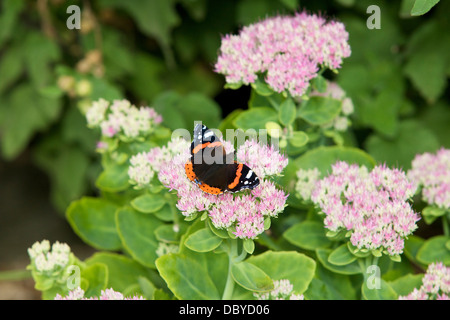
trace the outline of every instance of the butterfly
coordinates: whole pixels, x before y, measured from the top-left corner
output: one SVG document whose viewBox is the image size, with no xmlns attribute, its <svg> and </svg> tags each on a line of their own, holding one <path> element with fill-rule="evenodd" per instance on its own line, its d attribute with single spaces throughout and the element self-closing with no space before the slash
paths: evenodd
<svg viewBox="0 0 450 320">
<path fill-rule="evenodd" d="M 191 158 L 185 165 L 185 170 L 187 177 L 206 193 L 217 195 L 226 192 L 237 192 L 246 189 L 253 189 L 259 185 L 259 178 L 247 165 L 238 162 L 234 160 L 234 153 L 226 154 L 223 144 L 217 137 L 212 130 L 201 124 L 196 124 L 193 131 L 193 140 L 191 144 Z"/>
</svg>

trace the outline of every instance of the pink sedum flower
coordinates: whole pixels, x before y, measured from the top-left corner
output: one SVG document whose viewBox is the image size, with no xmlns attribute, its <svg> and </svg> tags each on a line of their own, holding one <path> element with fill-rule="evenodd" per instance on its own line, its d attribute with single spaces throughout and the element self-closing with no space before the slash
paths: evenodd
<svg viewBox="0 0 450 320">
<path fill-rule="evenodd" d="M 422 194 L 423 200 L 429 204 L 438 206 L 439 208 L 446 209 L 450 209 L 450 149 L 441 148 L 436 154 L 426 153 L 417 155 L 412 162 L 412 168 L 408 172 L 408 177 L 420 186 L 422 187 Z"/>
<path fill-rule="evenodd" d="M 450 288 L 450 268 L 445 266 L 442 262 L 437 262 L 429 265 L 425 274 L 422 280 L 422 285 L 419 289 L 415 288 L 411 293 L 406 296 L 399 296 L 399 300 L 449 300 Z"/>
<path fill-rule="evenodd" d="M 378 250 L 392 256 L 403 253 L 404 239 L 414 231 L 417 227 L 416 223 L 419 219 L 418 214 L 414 212 L 407 200 L 413 196 L 415 189 L 415 185 L 409 181 L 404 173 L 397 169 L 390 169 L 383 165 L 376 166 L 370 173 L 365 166 L 350 165 L 345 162 L 337 162 L 332 168 L 332 173 L 326 177 L 317 181 L 311 193 L 311 199 L 325 215 L 324 223 L 326 228 L 333 232 L 346 231 L 352 244 L 359 249 L 370 250 Z"/>
<path fill-rule="evenodd" d="M 342 23 L 334 21 L 327 22 L 325 18 L 317 15 L 309 15 L 305 11 L 292 16 L 279 16 L 271 17 L 254 24 L 242 28 L 238 35 L 227 35 L 222 38 L 219 57 L 215 67 L 215 71 L 225 75 L 227 83 L 254 83 L 260 74 L 266 73 L 266 82 L 277 92 L 287 91 L 293 96 L 301 96 L 307 89 L 312 78 L 316 77 L 320 67 L 326 67 L 334 70 L 340 68 L 343 58 L 350 56 L 351 52 L 348 42 L 348 35 Z"/>
<path fill-rule="evenodd" d="M 237 159 L 247 165 L 261 178 L 278 174 L 286 167 L 289 160 L 277 151 L 274 145 L 259 144 L 256 140 L 246 140 L 242 146 L 237 151 L 236 155 Z"/>
<path fill-rule="evenodd" d="M 130 165 L 128 170 L 129 182 L 139 189 L 149 185 L 154 175 L 160 171 L 161 167 L 171 160 L 173 156 L 178 154 L 188 148 L 189 148 L 189 142 L 181 138 L 176 138 L 169 142 L 167 146 L 153 148 L 147 152 L 142 152 L 135 155 L 130 158 Z"/>
<path fill-rule="evenodd" d="M 152 108 L 145 106 L 139 108 L 133 105 L 127 100 L 114 100 L 112 104 L 104 99 L 100 99 L 97 101 L 93 102 L 91 106 L 86 113 L 87 125 L 92 128 L 101 128 L 102 136 L 108 138 L 119 137 L 127 139 L 134 139 L 141 135 L 146 135 L 152 131 L 154 127 L 162 121 L 162 117 Z"/>
<path fill-rule="evenodd" d="M 187 178 L 184 166 L 190 157 L 189 143 L 176 153 L 161 166 L 158 177 L 162 184 L 171 190 L 175 190 L 179 198 L 176 206 L 185 217 L 190 217 L 199 212 L 206 211 L 215 227 L 219 229 L 229 229 L 236 237 L 244 239 L 254 239 L 264 231 L 264 220 L 269 217 L 275 217 L 285 209 L 287 196 L 284 191 L 277 188 L 273 182 L 267 179 L 271 175 L 279 174 L 287 164 L 287 159 L 280 155 L 278 151 L 271 147 L 263 146 L 257 143 L 252 142 L 244 144 L 237 149 L 237 159 L 250 166 L 259 176 L 261 181 L 260 185 L 247 193 L 241 192 L 233 194 L 227 193 L 216 195 L 205 193 Z M 261 154 L 271 159 L 279 159 L 280 163 L 269 165 L 261 158 Z M 231 143 L 223 143 L 227 152 L 232 152 Z M 245 155 L 247 162 L 239 158 Z"/>
</svg>

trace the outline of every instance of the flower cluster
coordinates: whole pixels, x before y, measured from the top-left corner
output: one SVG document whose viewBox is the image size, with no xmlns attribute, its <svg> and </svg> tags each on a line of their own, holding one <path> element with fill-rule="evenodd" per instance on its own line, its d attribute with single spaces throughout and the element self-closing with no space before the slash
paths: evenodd
<svg viewBox="0 0 450 320">
<path fill-rule="evenodd" d="M 303 200 L 308 201 L 311 199 L 311 194 L 315 186 L 321 175 L 320 171 L 316 168 L 312 169 L 307 169 L 309 170 L 301 169 L 297 170 L 297 181 L 295 187 L 296 192 Z"/>
<path fill-rule="evenodd" d="M 417 155 L 412 162 L 412 168 L 408 172 L 408 177 L 422 187 L 422 192 L 423 200 L 430 204 L 435 205 L 443 209 L 450 209 L 450 149 L 441 148 L 436 154 L 426 153 Z"/>
<path fill-rule="evenodd" d="M 332 232 L 345 231 L 352 244 L 359 249 L 377 251 L 393 256 L 403 253 L 404 239 L 414 231 L 417 227 L 416 223 L 419 219 L 418 214 L 414 212 L 408 201 L 414 194 L 416 188 L 414 184 L 409 181 L 403 171 L 396 169 L 390 169 L 383 165 L 376 166 L 370 173 L 365 166 L 360 167 L 356 164 L 350 165 L 345 162 L 340 161 L 332 166 L 332 173 L 322 179 L 317 181 L 311 193 L 311 199 L 326 216 L 324 220 L 325 227 Z"/>
<path fill-rule="evenodd" d="M 141 296 L 125 297 L 122 293 L 115 291 L 112 288 L 101 291 L 101 295 L 97 297 L 93 297 L 87 298 L 84 296 L 85 294 L 84 290 L 79 287 L 67 293 L 69 294 L 63 297 L 58 293 L 54 299 L 55 300 L 146 300 Z"/>
<path fill-rule="evenodd" d="M 258 144 L 258 142 L 254 140 L 246 140 L 236 153 L 236 157 L 242 162 L 246 163 L 260 178 L 264 178 L 266 176 L 271 176 L 281 172 L 288 163 L 288 159 L 278 152 L 277 151 L 275 145 Z"/>
<path fill-rule="evenodd" d="M 277 280 L 273 281 L 274 289 L 269 292 L 261 293 L 254 293 L 253 295 L 259 300 L 304 300 L 304 296 L 293 293 L 293 286 L 288 279 L 283 279 L 281 280 Z"/>
<path fill-rule="evenodd" d="M 144 173 L 152 170 L 158 173 L 158 178 L 162 184 L 171 190 L 176 190 L 179 198 L 177 203 L 177 207 L 185 217 L 191 217 L 198 212 L 207 211 L 215 227 L 221 229 L 229 229 L 239 238 L 252 239 L 264 231 L 264 220 L 268 217 L 275 217 L 285 209 L 287 195 L 284 191 L 277 188 L 273 182 L 264 178 L 281 173 L 287 163 L 287 158 L 283 157 L 275 148 L 261 145 L 255 142 L 248 142 L 239 147 L 236 153 L 238 160 L 250 166 L 260 178 L 260 185 L 248 193 L 227 193 L 216 195 L 205 193 L 188 179 L 185 172 L 185 164 L 190 158 L 190 143 L 182 139 L 173 139 L 167 146 L 152 149 L 145 154 L 146 164 L 150 169 L 144 169 Z M 131 180 L 137 181 L 136 171 L 143 165 L 133 166 L 129 170 Z M 223 145 L 228 153 L 233 151 L 232 144 L 224 141 Z M 271 162 L 266 159 L 272 159 L 277 161 Z M 240 159 L 241 155 L 246 159 Z"/>
<path fill-rule="evenodd" d="M 172 157 L 188 149 L 190 144 L 188 141 L 181 138 L 176 138 L 170 141 L 169 141 L 167 146 L 153 148 L 147 152 L 142 152 L 135 155 L 130 158 L 130 164 L 128 172 L 130 183 L 134 185 L 138 188 L 144 187 L 150 183 L 155 174 L 159 172 L 161 167 L 163 166 L 172 159 Z"/>
<path fill-rule="evenodd" d="M 60 274 L 69 264 L 71 256 L 71 252 L 70 248 L 67 244 L 63 243 L 55 242 L 50 248 L 50 243 L 48 240 L 44 240 L 41 242 L 37 242 L 33 244 L 31 248 L 28 249 L 28 253 L 31 261 L 31 267 L 37 272 L 41 274 L 47 274 L 51 275 Z"/>
<path fill-rule="evenodd" d="M 277 92 L 287 91 L 293 96 L 302 96 L 309 85 L 309 81 L 316 76 L 320 66 L 335 69 L 340 68 L 343 58 L 350 56 L 351 52 L 348 42 L 348 35 L 343 24 L 335 21 L 327 22 L 325 18 L 314 14 L 309 16 L 305 11 L 292 16 L 279 16 L 271 17 L 243 28 L 238 35 L 227 35 L 222 38 L 219 57 L 215 67 L 215 71 L 225 75 L 227 83 L 254 83 L 260 74 L 266 73 L 266 82 Z"/>
<path fill-rule="evenodd" d="M 167 187 L 177 191 L 179 198 L 177 205 L 178 209 L 188 218 L 197 212 L 207 211 L 214 226 L 219 229 L 229 229 L 236 237 L 244 239 L 254 239 L 264 231 L 264 220 L 268 217 L 275 217 L 285 209 L 287 196 L 283 191 L 278 189 L 272 181 L 265 179 L 269 173 L 273 175 L 281 173 L 287 163 L 287 159 L 280 155 L 276 149 L 254 143 L 245 143 L 238 148 L 236 154 L 238 160 L 250 166 L 255 173 L 259 173 L 260 185 L 248 193 L 235 194 L 227 193 L 216 195 L 207 194 L 188 180 L 185 173 L 184 165 L 190 156 L 188 149 L 177 155 L 162 168 L 159 173 L 159 180 Z M 280 163 L 267 163 L 257 156 L 264 154 L 269 158 L 280 158 Z M 224 144 L 226 151 L 230 153 L 229 144 Z M 238 155 L 246 155 L 248 159 L 240 159 Z M 251 152 L 248 148 L 256 149 Z"/>
<path fill-rule="evenodd" d="M 92 128 L 99 127 L 101 130 L 103 136 L 108 138 L 117 137 L 122 137 L 130 139 L 133 139 L 141 135 L 145 135 L 151 132 L 155 124 L 162 122 L 162 118 L 153 108 L 147 107 L 138 108 L 130 103 L 128 100 L 114 100 L 112 104 L 102 98 L 97 101 L 93 102 L 92 106 L 87 110 L 86 115 L 88 126 Z"/>
<path fill-rule="evenodd" d="M 419 289 L 415 288 L 411 293 L 406 296 L 399 296 L 399 300 L 450 300 L 449 296 L 450 294 L 450 268 L 445 266 L 442 262 L 437 262 L 429 265 L 425 274 L 422 280 L 422 285 Z"/>
</svg>

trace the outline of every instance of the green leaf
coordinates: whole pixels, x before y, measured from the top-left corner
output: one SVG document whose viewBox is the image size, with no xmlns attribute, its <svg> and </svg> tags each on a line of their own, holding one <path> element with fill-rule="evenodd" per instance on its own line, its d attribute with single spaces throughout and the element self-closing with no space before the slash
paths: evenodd
<svg viewBox="0 0 450 320">
<path fill-rule="evenodd" d="M 172 243 L 177 243 L 179 239 L 178 234 L 179 233 L 174 231 L 174 226 L 169 224 L 164 224 L 155 229 L 155 235 L 157 240 L 161 242 Z"/>
<path fill-rule="evenodd" d="M 305 132 L 301 131 L 294 131 L 292 137 L 289 138 L 289 143 L 298 148 L 302 147 L 308 143 L 309 137 Z"/>
<path fill-rule="evenodd" d="M 327 80 L 321 75 L 318 76 L 312 79 L 311 83 L 313 88 L 319 92 L 324 94 L 327 88 Z"/>
<path fill-rule="evenodd" d="M 4 158 L 11 159 L 16 157 L 26 146 L 35 133 L 45 128 L 53 122 L 59 114 L 61 107 L 59 99 L 55 99 L 42 96 L 36 89 L 27 84 L 23 84 L 16 87 L 5 99 L 0 106 L 0 112 L 2 115 L 2 142 L 1 146 Z"/>
<path fill-rule="evenodd" d="M 322 125 L 327 123 L 333 120 L 339 113 L 341 109 L 342 102 L 338 100 L 332 98 L 326 97 L 315 96 L 312 97 L 302 105 L 298 111 L 297 115 L 309 123 L 313 125 Z"/>
<path fill-rule="evenodd" d="M 436 151 L 439 147 L 439 142 L 432 132 L 422 126 L 416 120 L 405 120 L 400 123 L 398 135 L 393 139 L 387 139 L 377 135 L 373 135 L 368 138 L 366 142 L 366 147 L 369 153 L 380 163 L 385 163 L 391 167 L 400 167 L 404 170 L 407 170 L 411 168 L 411 162 L 417 154 Z"/>
<path fill-rule="evenodd" d="M 156 98 L 158 94 L 164 90 L 163 84 L 161 80 L 165 70 L 164 61 L 156 56 L 145 53 L 139 52 L 132 56 L 134 64 L 134 69 L 131 74 L 130 83 L 130 89 L 138 96 L 148 101 L 152 101 Z M 115 51 L 114 48 L 112 51 L 114 56 Z"/>
<path fill-rule="evenodd" d="M 199 252 L 206 252 L 211 251 L 217 248 L 222 242 L 222 238 L 217 236 L 208 228 L 203 228 L 190 235 L 185 242 L 185 246 L 194 251 Z"/>
<path fill-rule="evenodd" d="M 426 206 L 422 211 L 422 216 L 423 216 L 426 223 L 429 224 L 433 223 L 436 219 L 446 214 L 447 210 L 434 206 Z"/>
<path fill-rule="evenodd" d="M 328 259 L 333 250 L 329 249 L 316 249 L 316 254 L 318 259 L 323 266 L 327 269 L 335 273 L 346 275 L 360 274 L 361 273 L 361 269 L 357 261 L 353 261 L 352 263 L 345 265 L 340 266 L 332 264 L 328 262 Z"/>
<path fill-rule="evenodd" d="M 240 128 L 244 130 L 251 129 L 259 130 L 260 129 L 265 129 L 265 124 L 270 121 L 278 121 L 278 115 L 276 111 L 269 107 L 256 107 L 242 112 L 235 118 L 233 122 L 236 128 Z"/>
<path fill-rule="evenodd" d="M 156 260 L 156 266 L 161 276 L 166 282 L 168 287 L 178 300 L 215 300 L 220 299 L 225 286 L 225 279 L 224 274 L 227 274 L 228 260 L 226 254 L 204 253 L 196 253 L 190 250 L 189 252 L 176 254 L 167 254 L 160 257 Z"/>
<path fill-rule="evenodd" d="M 269 96 L 273 94 L 274 92 L 266 83 L 258 78 L 255 82 L 251 83 L 252 88 L 256 91 L 256 93 L 262 96 Z"/>
<path fill-rule="evenodd" d="M 143 213 L 153 213 L 160 210 L 166 203 L 166 202 L 165 198 L 160 195 L 156 194 L 145 194 L 136 198 L 131 201 L 131 206 L 135 209 Z"/>
<path fill-rule="evenodd" d="M 291 98 L 287 98 L 280 106 L 279 111 L 279 119 L 282 124 L 286 126 L 290 125 L 291 124 L 295 121 L 296 115 L 297 109 L 296 111 L 296 106 L 294 102 Z"/>
<path fill-rule="evenodd" d="M 215 227 L 210 219 L 208 219 L 207 222 L 209 227 L 214 234 L 219 237 L 223 239 L 227 239 L 229 238 L 228 233 L 226 229 L 219 229 Z"/>
<path fill-rule="evenodd" d="M 53 68 L 51 64 L 59 58 L 60 54 L 58 45 L 54 41 L 47 37 L 42 33 L 38 32 L 29 32 L 24 40 L 23 47 L 23 54 L 28 75 L 30 76 L 33 86 L 37 88 L 49 85 L 53 75 L 52 74 Z"/>
<path fill-rule="evenodd" d="M 118 192 L 123 191 L 130 187 L 128 171 L 129 164 L 126 160 L 126 162 L 119 164 L 112 164 L 107 166 L 104 170 L 99 176 L 96 181 L 96 186 L 100 189 L 107 192 Z"/>
<path fill-rule="evenodd" d="M 350 253 L 351 252 L 355 257 L 360 258 L 364 258 L 369 256 L 370 254 L 371 256 L 371 252 L 367 250 L 368 251 L 362 251 L 351 243 L 349 240 L 347 243 L 347 247 Z"/>
<path fill-rule="evenodd" d="M 392 281 L 387 282 L 391 287 L 391 288 L 395 290 L 398 295 L 405 296 L 412 292 L 416 287 L 417 289 L 421 287 L 422 283 L 423 274 L 408 274 L 406 275 L 398 278 Z"/>
<path fill-rule="evenodd" d="M 273 289 L 273 282 L 271 278 L 262 270 L 256 266 L 247 262 L 243 261 L 232 265 L 231 272 L 234 280 L 241 286 L 246 289 L 251 291 L 262 292 L 268 291 Z"/>
<path fill-rule="evenodd" d="M 159 219 L 163 221 L 173 221 L 175 215 L 179 214 L 179 213 L 174 211 L 178 210 L 174 207 L 167 203 L 159 210 L 153 213 L 152 214 Z"/>
<path fill-rule="evenodd" d="M 88 286 L 87 290 L 85 290 L 85 297 L 90 297 L 99 296 L 101 293 L 101 291 L 107 289 L 108 277 L 108 270 L 106 265 L 102 263 L 94 263 L 89 266 L 83 269 L 81 275 L 85 279 L 87 280 Z"/>
<path fill-rule="evenodd" d="M 337 146 L 330 147 L 320 147 L 309 151 L 304 154 L 295 161 L 299 168 L 308 169 L 318 168 L 323 175 L 331 172 L 331 165 L 335 164 L 338 161 L 344 161 L 350 164 L 355 163 L 361 166 L 363 165 L 370 169 L 374 167 L 376 163 L 374 159 L 368 154 L 362 150 L 357 148 Z"/>
<path fill-rule="evenodd" d="M 332 242 L 328 239 L 325 233 L 325 228 L 322 222 L 315 221 L 306 221 L 295 224 L 283 233 L 283 237 L 291 243 L 295 245 L 304 249 L 310 250 L 314 250 L 320 248 L 326 248 L 330 246 Z"/>
<path fill-rule="evenodd" d="M 426 100 L 431 104 L 435 102 L 444 93 L 447 83 L 446 67 L 449 61 L 447 52 L 450 50 L 450 35 L 444 31 L 446 29 L 436 20 L 431 20 L 420 25 L 410 38 L 406 48 L 407 61 L 404 68 L 404 72 L 411 81 L 413 85 Z M 424 67 L 424 64 L 429 64 L 429 68 Z"/>
<path fill-rule="evenodd" d="M 116 291 L 124 292 L 130 285 L 137 284 L 140 277 L 148 277 L 149 273 L 148 270 L 137 262 L 123 255 L 114 253 L 103 252 L 96 253 L 85 261 L 88 267 L 89 266 L 100 263 L 107 266 L 108 272 L 108 281 L 106 287 L 108 288 L 112 288 Z"/>
<path fill-rule="evenodd" d="M 4 0 L 1 4 L 1 11 L 2 13 L 0 17 L 0 46 L 2 46 L 6 40 L 8 40 L 11 36 L 16 30 L 16 24 L 20 17 L 20 13 L 26 6 L 26 1 L 22 0 Z"/>
<path fill-rule="evenodd" d="M 441 261 L 446 265 L 450 264 L 450 251 L 446 245 L 447 242 L 450 238 L 447 236 L 441 235 L 443 236 L 435 236 L 427 239 L 417 253 L 417 259 L 421 262 L 425 264 L 429 264 L 437 261 Z"/>
<path fill-rule="evenodd" d="M 243 245 L 244 250 L 248 253 L 251 254 L 253 254 L 255 248 L 255 244 L 253 240 L 251 239 L 245 239 Z"/>
<path fill-rule="evenodd" d="M 165 91 L 156 97 L 152 105 L 162 116 L 164 120 L 164 124 L 172 130 L 183 128 L 188 129 L 190 133 L 194 126 L 194 121 L 201 121 L 210 128 L 215 128 L 220 124 L 221 116 L 221 111 L 220 107 L 215 101 L 204 95 L 196 92 L 185 95 L 181 95 L 174 91 Z"/>
<path fill-rule="evenodd" d="M 243 0 L 238 2 L 236 9 L 236 21 L 241 25 L 247 25 L 258 21 L 265 18 L 269 14 L 275 14 L 279 12 L 284 12 L 281 10 L 286 10 L 284 6 L 285 6 L 293 5 L 292 0 L 286 0 L 281 1 L 263 0 Z M 289 1 L 289 5 L 287 3 Z"/>
<path fill-rule="evenodd" d="M 123 245 L 133 258 L 143 265 L 148 267 L 155 268 L 154 262 L 157 257 L 156 250 L 158 246 L 158 242 L 154 233 L 156 229 L 162 225 L 161 221 L 151 215 L 145 215 L 130 208 L 124 207 L 116 211 L 116 219 L 117 229 Z"/>
<path fill-rule="evenodd" d="M 352 282 L 356 277 L 354 277 L 333 272 L 325 268 L 318 262 L 316 269 L 316 273 L 304 295 L 305 299 L 312 300 L 354 300 L 359 299 L 357 292 L 361 289 L 356 290 Z"/>
<path fill-rule="evenodd" d="M 344 266 L 349 264 L 355 261 L 357 257 L 350 252 L 348 248 L 347 244 L 342 244 L 342 245 L 333 250 L 330 254 L 328 258 L 328 262 L 335 265 L 340 266 Z"/>
<path fill-rule="evenodd" d="M 69 223 L 77 235 L 84 241 L 95 248 L 102 250 L 117 250 L 121 248 L 121 242 L 116 229 L 115 218 L 115 212 L 118 208 L 117 205 L 100 198 L 83 197 L 82 199 L 72 202 L 68 208 L 66 214 Z"/>
<path fill-rule="evenodd" d="M 24 70 L 23 60 L 21 58 L 21 46 L 17 45 L 12 45 L 4 52 L 0 61 L 0 79 L 3 79 L 0 83 L 0 93 L 1 93 L 17 80 L 20 76 Z"/>
<path fill-rule="evenodd" d="M 149 300 L 154 300 L 155 294 L 155 292 L 157 289 L 153 283 L 151 281 L 144 277 L 139 277 L 138 280 L 139 286 L 142 292 L 144 297 Z"/>
<path fill-rule="evenodd" d="M 440 0 L 416 0 L 413 7 L 411 11 L 411 15 L 413 16 L 417 16 L 422 15 L 426 13 L 437 4 Z"/>
<path fill-rule="evenodd" d="M 293 286 L 293 291 L 300 295 L 302 293 L 307 289 L 309 284 L 313 280 L 316 264 L 314 260 L 304 254 L 293 251 L 267 251 L 255 256 L 251 256 L 246 262 L 253 264 L 265 272 L 271 279 L 275 280 L 288 279 Z"/>
<path fill-rule="evenodd" d="M 424 243 L 426 241 L 425 240 L 417 236 L 411 235 L 405 240 L 405 244 L 404 251 L 406 257 L 416 263 L 420 263 L 417 260 L 417 254 L 420 249 Z"/>
<path fill-rule="evenodd" d="M 101 7 L 113 7 L 122 9 L 128 12 L 135 20 L 140 30 L 146 34 L 154 37 L 163 46 L 169 45 L 171 42 L 171 31 L 180 21 L 175 10 L 175 6 L 173 1 L 145 0 L 131 0 L 127 1 L 113 0 L 105 0 L 101 2 Z"/>
<path fill-rule="evenodd" d="M 448 61 L 447 57 L 438 51 L 431 51 L 423 52 L 421 51 L 414 54 L 409 60 L 405 67 L 405 72 L 422 96 L 427 99 L 428 102 L 433 103 L 443 94 L 447 84 L 447 77 L 445 71 L 445 67 Z M 423 67 L 425 62 L 430 66 L 427 68 Z"/>
<path fill-rule="evenodd" d="M 439 144 L 445 148 L 450 149 L 450 139 L 447 138 L 450 137 L 450 126 L 447 124 L 450 123 L 450 110 L 446 102 L 442 101 L 435 104 L 431 107 L 426 109 L 424 113 L 421 113 L 420 120 L 421 124 L 432 132 L 438 139 Z"/>
<path fill-rule="evenodd" d="M 380 282 L 380 288 L 375 288 L 371 289 L 367 286 L 366 282 L 363 282 L 361 291 L 362 293 L 362 297 L 366 300 L 396 300 L 398 296 L 396 292 L 394 290 L 389 284 L 389 283 L 384 280 L 380 278 L 379 280 Z"/>
</svg>

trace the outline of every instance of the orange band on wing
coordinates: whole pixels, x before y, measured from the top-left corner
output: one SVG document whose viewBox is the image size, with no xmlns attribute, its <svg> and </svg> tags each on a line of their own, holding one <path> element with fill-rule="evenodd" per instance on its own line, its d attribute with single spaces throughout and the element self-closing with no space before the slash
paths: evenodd
<svg viewBox="0 0 450 320">
<path fill-rule="evenodd" d="M 190 161 L 185 164 L 185 170 L 186 174 L 189 179 L 189 180 L 194 181 L 195 179 L 195 174 L 193 170 L 193 168 L 192 161 L 191 163 Z"/>
<path fill-rule="evenodd" d="M 241 178 L 241 173 L 243 166 L 243 165 L 241 162 L 239 165 L 238 163 L 238 167 L 236 172 L 236 176 L 233 182 L 228 185 L 228 187 L 230 190 L 236 187 L 239 182 L 240 176 Z"/>
<path fill-rule="evenodd" d="M 209 186 L 209 185 L 202 183 L 198 185 L 200 188 L 202 190 L 207 193 L 216 195 L 219 194 L 223 193 L 223 191 L 221 189 Z"/>
<path fill-rule="evenodd" d="M 223 144 L 219 141 L 218 141 L 211 143 L 209 142 L 198 145 L 194 148 L 192 152 L 194 153 L 194 154 L 203 149 L 206 147 L 212 148 L 217 147 L 222 145 Z"/>
</svg>

